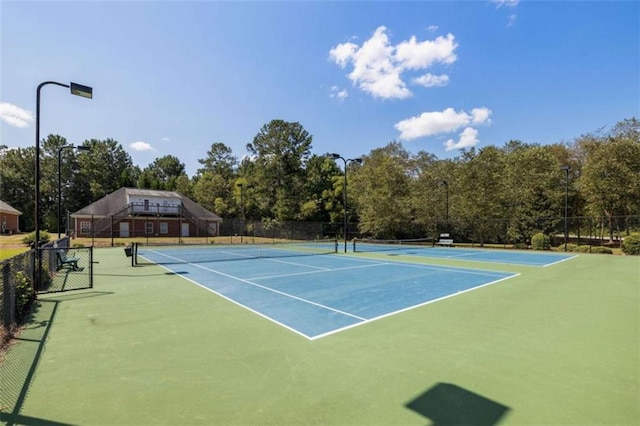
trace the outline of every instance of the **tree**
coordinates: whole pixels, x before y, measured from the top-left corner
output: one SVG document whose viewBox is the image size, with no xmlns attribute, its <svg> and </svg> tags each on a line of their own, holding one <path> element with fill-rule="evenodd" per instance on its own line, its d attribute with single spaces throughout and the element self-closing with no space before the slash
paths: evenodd
<svg viewBox="0 0 640 426">
<path fill-rule="evenodd" d="M 505 182 L 501 192 L 504 197 L 500 202 L 504 209 L 504 215 L 511 217 L 508 229 L 508 234 L 510 242 L 522 242 L 529 241 L 535 232 L 541 231 L 549 236 L 558 228 L 563 212 L 565 175 L 559 168 L 564 162 L 560 163 L 557 156 L 558 150 L 555 146 L 545 146 L 521 144 L 517 149 L 508 151 L 504 163 L 504 169 L 497 177 Z"/>
<path fill-rule="evenodd" d="M 143 169 L 138 179 L 138 188 L 147 189 L 155 189 L 172 191 L 176 189 L 177 183 L 177 179 L 182 176 L 186 176 L 185 166 L 176 156 L 169 155 L 154 159 L 152 164 Z"/>
<path fill-rule="evenodd" d="M 29 230 L 34 229 L 35 224 L 34 215 L 34 204 L 35 194 L 33 185 L 35 180 L 34 176 L 35 148 L 30 147 L 28 148 L 20 148 L 4 149 L 0 150 L 0 199 L 23 213 L 20 217 L 20 228 L 23 230 Z"/>
<path fill-rule="evenodd" d="M 306 165 L 305 172 L 306 177 L 303 182 L 303 186 L 302 193 L 305 197 L 300 200 L 300 212 L 299 219 L 302 220 L 321 222 L 336 221 L 335 216 L 331 218 L 330 211 L 336 211 L 332 208 L 337 204 L 334 188 L 332 182 L 332 178 L 338 175 L 340 171 L 335 161 L 322 156 L 313 155 L 308 161 Z"/>
<path fill-rule="evenodd" d="M 619 134 L 594 143 L 589 146 L 587 160 L 584 166 L 581 184 L 587 200 L 589 209 L 599 215 L 606 217 L 609 240 L 613 240 L 616 216 L 636 214 L 640 213 L 640 149 L 640 144 L 632 133 L 627 136 Z"/>
<path fill-rule="evenodd" d="M 84 142 L 84 146 L 89 146 L 91 150 L 78 158 L 81 171 L 82 178 L 89 186 L 92 202 L 99 199 L 122 187 L 135 187 L 138 176 L 140 172 L 138 168 L 134 166 L 131 158 L 118 142 L 112 139 L 100 140 L 92 139 Z"/>
<path fill-rule="evenodd" d="M 193 186 L 193 192 L 194 200 L 205 208 L 223 217 L 228 215 L 232 204 L 228 202 L 228 197 L 231 192 L 228 181 L 224 180 L 223 176 L 209 172 L 204 172 Z"/>
<path fill-rule="evenodd" d="M 412 166 L 409 153 L 397 142 L 391 142 L 386 147 L 372 150 L 370 154 L 364 157 L 363 165 L 358 167 L 354 165 L 349 171 L 348 192 L 349 197 L 355 199 L 360 220 L 360 231 L 376 238 L 396 238 L 404 236 L 407 231 L 407 224 L 413 221 L 411 182 Z"/>
<path fill-rule="evenodd" d="M 231 179 L 233 176 L 238 163 L 237 157 L 232 154 L 232 149 L 220 142 L 212 143 L 210 150 L 207 153 L 207 157 L 203 159 L 198 159 L 198 162 L 204 166 L 198 170 L 197 174 L 201 176 L 204 172 L 208 172 L 222 176 L 225 179 Z"/>
<path fill-rule="evenodd" d="M 280 221 L 292 220 L 298 217 L 300 201 L 304 199 L 303 189 L 305 176 L 305 166 L 310 154 L 312 136 L 298 123 L 292 123 L 281 120 L 273 120 L 268 124 L 263 126 L 260 131 L 254 138 L 252 143 L 247 144 L 247 149 L 254 158 L 249 179 L 254 185 L 254 192 L 261 216 L 268 218 L 274 218 Z"/>
<path fill-rule="evenodd" d="M 504 183 L 501 177 L 504 167 L 505 160 L 503 151 L 493 146 L 488 146 L 478 151 L 472 149 L 463 153 L 454 183 L 458 197 L 458 201 L 453 207 L 456 217 L 462 220 L 457 232 L 468 233 L 474 241 L 479 241 L 481 246 L 490 238 L 494 239 L 502 233 L 501 223 L 496 220 L 504 217 Z"/>
</svg>

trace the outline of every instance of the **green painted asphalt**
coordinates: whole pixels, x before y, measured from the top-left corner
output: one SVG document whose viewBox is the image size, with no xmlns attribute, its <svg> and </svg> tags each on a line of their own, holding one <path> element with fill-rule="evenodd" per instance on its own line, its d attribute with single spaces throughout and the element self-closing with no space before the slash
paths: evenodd
<svg viewBox="0 0 640 426">
<path fill-rule="evenodd" d="M 41 296 L 39 309 L 0 367 L 0 410 L 7 424 L 144 425 L 288 425 L 317 424 L 408 425 L 477 423 L 488 424 L 640 424 L 640 257 L 586 255 L 546 268 L 504 266 L 503 270 L 522 272 L 518 277 L 319 339 L 311 342 L 180 277 L 155 266 L 132 268 L 121 249 L 95 249 L 95 285 L 93 289 Z"/>
</svg>

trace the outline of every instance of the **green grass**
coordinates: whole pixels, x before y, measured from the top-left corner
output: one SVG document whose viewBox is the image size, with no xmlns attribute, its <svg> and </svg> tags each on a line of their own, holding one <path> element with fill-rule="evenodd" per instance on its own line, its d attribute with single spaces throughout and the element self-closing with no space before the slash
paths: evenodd
<svg viewBox="0 0 640 426">
<path fill-rule="evenodd" d="M 12 347 L 0 371 L 0 402 L 5 420 L 26 424 L 195 424 L 208 425 L 299 424 L 426 425 L 436 404 L 440 422 L 453 424 L 461 412 L 429 399 L 435 389 L 461 389 L 506 408 L 500 424 L 640 424 L 640 313 L 639 257 L 587 255 L 546 268 L 508 266 L 501 268 L 522 273 L 518 277 L 313 341 L 309 341 L 158 267 L 130 268 L 121 248 L 96 250 L 95 289 L 40 297 L 40 308 L 20 342 Z M 482 419 L 482 403 L 466 407 L 466 419 Z M 446 260 L 439 263 L 499 269 L 500 265 Z"/>
<path fill-rule="evenodd" d="M 30 249 L 28 247 L 20 248 L 6 248 L 2 247 L 4 248 L 0 248 L 0 260 L 9 258 L 15 256 L 24 252 L 28 251 Z"/>
</svg>

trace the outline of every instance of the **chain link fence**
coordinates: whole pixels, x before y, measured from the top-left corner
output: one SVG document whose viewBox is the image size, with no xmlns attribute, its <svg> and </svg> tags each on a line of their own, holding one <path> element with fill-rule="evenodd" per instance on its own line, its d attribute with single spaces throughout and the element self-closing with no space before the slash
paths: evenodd
<svg viewBox="0 0 640 426">
<path fill-rule="evenodd" d="M 93 288 L 93 248 L 69 248 L 69 238 L 64 238 L 0 261 L 0 344 L 12 334 L 16 326 L 24 320 L 37 294 Z M 40 269 L 39 279 L 36 279 L 36 272 Z M 39 259 L 40 268 L 36 266 Z"/>
</svg>

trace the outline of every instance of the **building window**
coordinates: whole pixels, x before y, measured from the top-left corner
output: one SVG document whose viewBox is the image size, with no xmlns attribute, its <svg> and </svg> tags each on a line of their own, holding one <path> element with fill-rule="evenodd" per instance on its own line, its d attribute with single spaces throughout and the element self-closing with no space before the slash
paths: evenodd
<svg viewBox="0 0 640 426">
<path fill-rule="evenodd" d="M 159 226 L 159 230 L 160 234 L 168 234 L 168 223 L 166 222 L 160 222 Z"/>
<path fill-rule="evenodd" d="M 153 234 L 153 222 L 146 222 L 145 225 L 145 233 L 148 235 Z"/>
<path fill-rule="evenodd" d="M 80 224 L 80 233 L 83 234 L 90 234 L 91 230 L 91 222 L 89 221 L 81 221 Z"/>
<path fill-rule="evenodd" d="M 146 199 L 144 201 L 144 211 L 149 211 L 149 201 L 150 200 Z"/>
</svg>

